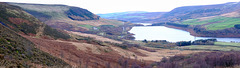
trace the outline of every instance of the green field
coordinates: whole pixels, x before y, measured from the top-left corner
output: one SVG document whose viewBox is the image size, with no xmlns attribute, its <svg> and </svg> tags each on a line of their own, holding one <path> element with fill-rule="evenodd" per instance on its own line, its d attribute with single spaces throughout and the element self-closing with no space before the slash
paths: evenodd
<svg viewBox="0 0 240 68">
<path fill-rule="evenodd" d="M 236 43 L 224 42 L 215 42 L 215 45 L 193 45 L 189 46 L 177 47 L 181 49 L 192 50 L 207 50 L 212 51 L 216 50 L 223 51 L 232 51 L 230 50 L 240 51 L 240 43 Z"/>
<path fill-rule="evenodd" d="M 214 23 L 219 22 L 225 19 L 225 17 L 213 17 L 215 18 L 210 18 L 205 20 L 195 19 L 189 19 L 182 22 L 183 24 L 192 25 L 201 25 L 209 23 Z"/>
<path fill-rule="evenodd" d="M 219 23 L 216 23 L 204 26 L 208 29 L 206 30 L 219 30 L 229 28 L 234 27 L 235 24 L 240 24 L 240 18 L 235 18 L 223 17 L 219 17 L 221 18 L 215 20 L 219 21 Z"/>
<path fill-rule="evenodd" d="M 80 24 L 77 26 L 84 27 L 90 29 L 91 29 L 95 26 L 89 25 L 80 25 Z"/>
<path fill-rule="evenodd" d="M 235 24 L 240 24 L 240 18 L 225 17 L 223 17 L 219 16 L 221 17 L 216 17 L 204 20 L 196 19 L 189 19 L 182 22 L 182 24 L 193 25 L 204 25 L 205 23 L 205 26 L 204 27 L 208 30 L 219 30 L 229 28 L 234 27 Z"/>
<path fill-rule="evenodd" d="M 240 47 L 240 43 L 236 43 L 224 42 L 215 42 L 215 45 L 224 45 L 231 46 L 235 46 Z"/>
<path fill-rule="evenodd" d="M 189 19 L 184 21 L 181 23 L 188 25 L 202 25 L 208 23 L 208 22 L 203 21 L 199 21 L 199 19 Z"/>
</svg>

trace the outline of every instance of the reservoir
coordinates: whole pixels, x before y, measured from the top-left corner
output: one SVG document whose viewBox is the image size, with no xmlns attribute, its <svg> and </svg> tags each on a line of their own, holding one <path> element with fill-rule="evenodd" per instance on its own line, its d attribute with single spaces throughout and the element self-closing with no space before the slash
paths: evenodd
<svg viewBox="0 0 240 68">
<path fill-rule="evenodd" d="M 236 42 L 240 42 L 240 38 L 224 38 L 208 37 L 195 37 L 191 35 L 190 34 L 189 32 L 177 29 L 165 27 L 166 26 L 134 26 L 129 32 L 134 34 L 135 40 L 145 40 L 143 39 L 150 40 L 166 40 L 170 42 L 185 41 L 192 41 L 200 39 L 217 39 L 219 41 L 225 42 L 229 42 L 233 41 Z"/>
</svg>

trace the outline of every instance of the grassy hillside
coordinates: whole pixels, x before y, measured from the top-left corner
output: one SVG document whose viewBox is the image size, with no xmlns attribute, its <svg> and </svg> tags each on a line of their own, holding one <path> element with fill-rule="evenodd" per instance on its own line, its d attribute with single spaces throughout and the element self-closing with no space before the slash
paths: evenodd
<svg viewBox="0 0 240 68">
<path fill-rule="evenodd" d="M 63 5 L 53 5 L 37 4 L 33 4 L 15 3 L 8 3 L 10 4 L 21 7 L 22 8 L 29 13 L 45 23 L 50 26 L 57 29 L 70 31 L 87 33 L 100 35 L 106 37 L 113 39 L 117 39 L 119 40 L 123 38 L 131 37 L 132 38 L 130 35 L 131 34 L 127 32 L 130 28 L 132 24 L 116 20 L 112 20 L 100 18 L 100 17 L 88 11 L 88 10 L 76 7 L 69 6 Z M 104 26 L 106 25 L 115 26 L 113 27 L 106 27 L 102 28 L 102 26 Z M 124 27 L 126 30 L 121 29 Z"/>
<path fill-rule="evenodd" d="M 12 67 L 25 67 L 23 68 L 31 67 L 35 67 L 35 65 L 45 66 L 68 66 L 68 64 L 63 61 L 62 60 L 52 56 L 47 53 L 44 52 L 36 48 L 34 44 L 28 40 L 24 38 L 20 35 L 19 35 L 5 26 L 4 26 L 0 24 L 0 58 L 0 66 L 6 66 L 7 68 Z"/>
<path fill-rule="evenodd" d="M 182 7 L 177 8 L 168 13 L 164 14 L 162 19 L 156 19 L 151 21 L 159 21 L 158 25 L 165 25 L 171 27 L 180 29 L 188 31 L 192 34 L 190 35 L 205 37 L 240 37 L 239 29 L 240 19 L 240 11 L 239 6 L 240 8 L 240 3 L 238 2 L 234 3 L 229 3 L 213 5 L 194 6 L 190 6 Z M 180 27 L 176 25 L 168 25 L 171 23 L 176 23 L 179 25 L 185 25 L 188 27 Z M 165 23 L 167 24 L 162 24 Z"/>
<path fill-rule="evenodd" d="M 201 17 L 206 17 L 219 15 L 231 12 L 238 10 L 239 10 L 240 5 L 239 1 L 238 3 L 231 2 L 233 3 L 229 2 L 231 3 L 219 4 L 213 5 L 209 5 L 193 6 L 188 6 L 180 7 L 176 8 L 169 12 L 165 14 L 160 18 L 155 21 L 167 21 L 169 22 L 180 21 L 188 19 L 193 19 Z"/>
<path fill-rule="evenodd" d="M 206 30 L 219 30 L 229 28 L 231 28 L 235 26 L 233 25 L 240 24 L 240 19 L 238 18 L 223 18 L 223 20 L 221 20 L 221 22 L 208 25 L 204 26 L 208 29 Z"/>
<path fill-rule="evenodd" d="M 215 17 L 207 19 L 202 20 L 200 19 L 192 19 L 186 20 L 182 22 L 183 24 L 192 25 L 202 25 L 208 30 L 221 30 L 222 29 L 231 28 L 235 26 L 233 25 L 240 24 L 240 18 L 230 17 L 226 17 L 218 16 L 216 17 Z"/>
<path fill-rule="evenodd" d="M 85 9 L 74 7 L 63 5 L 51 5 L 35 4 L 31 4 L 15 3 L 9 3 L 13 5 L 19 6 L 28 11 L 35 16 L 35 15 L 37 16 L 39 15 L 33 14 L 38 12 L 44 14 L 42 15 L 47 15 L 52 17 L 50 18 L 57 19 L 70 18 L 74 20 L 81 20 L 79 21 L 88 20 L 94 20 L 99 19 L 99 17 L 93 14 L 87 10 Z"/>
<path fill-rule="evenodd" d="M 141 22 L 146 23 L 144 22 L 151 23 L 156 23 L 173 22 L 180 22 L 184 20 L 191 19 L 193 19 L 201 17 L 206 17 L 219 15 L 232 12 L 240 9 L 240 2 L 229 2 L 231 3 L 217 4 L 213 5 L 209 5 L 191 6 L 186 6 L 178 7 L 174 9 L 169 12 L 152 12 L 138 13 L 120 14 L 122 13 L 116 14 L 118 13 L 102 14 L 98 14 L 101 16 L 105 18 L 121 20 L 133 22 Z M 203 23 L 202 21 L 201 23 Z"/>
<path fill-rule="evenodd" d="M 97 26 L 104 25 L 112 25 L 117 26 L 122 25 L 122 22 L 113 20 L 110 20 L 102 19 L 98 16 L 85 9 L 80 8 L 71 6 L 63 5 L 53 5 L 37 4 L 33 4 L 15 3 L 8 3 L 14 5 L 19 6 L 29 13 L 38 18 L 38 19 L 42 21 L 48 25 L 55 28 L 60 29 L 72 31 L 85 32 L 83 31 L 87 31 L 93 29 L 88 26 L 90 26 L 99 27 Z"/>
<path fill-rule="evenodd" d="M 36 18 L 30 14 L 21 9 L 20 7 L 11 5 L 5 3 L 1 3 L 0 6 L 0 13 L 1 11 L 0 18 L 1 24 L 3 24 L 7 27 L 8 27 L 13 30 L 19 33 L 31 36 L 35 36 L 39 37 L 48 36 L 48 37 L 57 39 L 58 38 L 67 39 L 71 37 L 67 34 L 63 33 L 62 32 L 55 29 L 51 28 L 40 21 Z M 48 33 L 49 31 L 50 33 L 50 34 Z"/>
<path fill-rule="evenodd" d="M 39 21 L 38 19 L 24 11 L 19 7 L 17 6 L 10 5 L 6 3 L 0 3 L 0 13 L 1 11 L 0 18 L 0 44 L 0 66 L 6 66 L 7 68 L 12 67 L 22 67 L 26 68 L 33 67 L 40 67 L 63 66 L 68 66 L 68 64 L 62 60 L 40 50 L 36 48 L 35 44 L 21 36 L 27 36 L 45 38 L 49 38 L 58 39 L 60 38 L 65 39 L 69 39 L 70 37 L 69 35 L 57 30 L 50 27 Z"/>
</svg>

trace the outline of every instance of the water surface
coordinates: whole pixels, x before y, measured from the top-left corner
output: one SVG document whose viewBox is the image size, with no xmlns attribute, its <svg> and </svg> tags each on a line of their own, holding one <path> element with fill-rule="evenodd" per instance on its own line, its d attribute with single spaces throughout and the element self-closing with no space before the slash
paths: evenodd
<svg viewBox="0 0 240 68">
<path fill-rule="evenodd" d="M 145 40 L 143 39 L 150 40 L 166 40 L 171 42 L 184 41 L 192 41 L 200 39 L 210 39 L 214 38 L 218 40 L 218 41 L 229 42 L 233 41 L 238 42 L 240 42 L 240 38 L 224 38 L 208 37 L 195 37 L 191 35 L 190 34 L 189 32 L 177 29 L 165 27 L 166 26 L 136 26 L 132 28 L 129 32 L 135 34 L 134 36 L 136 39 L 134 40 Z"/>
</svg>

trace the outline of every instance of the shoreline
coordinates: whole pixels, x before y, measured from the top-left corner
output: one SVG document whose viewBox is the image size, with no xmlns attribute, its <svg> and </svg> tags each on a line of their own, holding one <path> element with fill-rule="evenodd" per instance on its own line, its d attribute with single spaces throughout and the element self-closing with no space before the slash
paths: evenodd
<svg viewBox="0 0 240 68">
<path fill-rule="evenodd" d="M 224 38 L 240 38 L 240 34 L 238 35 L 234 34 L 222 35 L 208 36 L 201 34 L 196 33 L 192 28 L 185 28 L 173 26 L 167 25 L 162 25 L 166 27 L 178 29 L 186 31 L 190 33 L 190 35 L 197 37 L 211 37 Z"/>
</svg>

